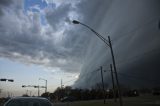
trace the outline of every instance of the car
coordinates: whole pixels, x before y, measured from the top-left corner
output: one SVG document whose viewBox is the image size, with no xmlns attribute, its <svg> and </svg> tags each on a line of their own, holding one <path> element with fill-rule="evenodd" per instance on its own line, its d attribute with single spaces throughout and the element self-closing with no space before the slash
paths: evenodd
<svg viewBox="0 0 160 106">
<path fill-rule="evenodd" d="M 53 106 L 53 105 L 48 99 L 40 97 L 14 97 L 16 98 L 12 98 L 5 103 L 4 106 Z"/>
<path fill-rule="evenodd" d="M 72 96 L 67 96 L 69 97 L 65 97 L 61 99 L 61 102 L 71 102 L 76 101 L 76 98 Z"/>
</svg>

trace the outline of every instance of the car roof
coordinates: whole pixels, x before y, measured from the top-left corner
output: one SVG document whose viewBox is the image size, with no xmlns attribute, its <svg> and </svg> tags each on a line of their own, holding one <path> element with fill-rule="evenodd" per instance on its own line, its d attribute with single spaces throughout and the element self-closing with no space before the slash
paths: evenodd
<svg viewBox="0 0 160 106">
<path fill-rule="evenodd" d="M 10 99 L 14 100 L 12 99 L 17 100 L 29 100 L 27 99 L 34 100 L 43 100 L 50 101 L 48 99 L 41 97 L 15 97 Z"/>
<path fill-rule="evenodd" d="M 48 99 L 41 97 L 14 97 L 12 98 L 5 103 L 4 106 L 7 106 L 5 105 L 12 101 L 22 101 L 35 102 L 36 101 L 37 102 L 38 101 L 42 103 L 46 103 L 44 102 L 51 104 L 51 103 Z"/>
</svg>

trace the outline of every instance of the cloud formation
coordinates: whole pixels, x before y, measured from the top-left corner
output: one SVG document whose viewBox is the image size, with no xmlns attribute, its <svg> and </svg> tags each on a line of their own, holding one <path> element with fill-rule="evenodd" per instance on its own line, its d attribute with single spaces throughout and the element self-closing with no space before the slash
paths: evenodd
<svg viewBox="0 0 160 106">
<path fill-rule="evenodd" d="M 80 2 L 83 3 L 78 5 L 80 13 L 82 13 L 83 18 L 83 22 L 90 26 L 106 38 L 107 38 L 108 34 L 111 38 L 113 43 L 113 47 L 115 55 L 118 72 L 123 74 L 123 73 L 131 75 L 138 77 L 138 78 L 133 77 L 132 79 L 128 79 L 128 76 L 119 75 L 121 84 L 128 84 L 135 87 L 140 86 L 156 86 L 159 82 L 157 75 L 160 75 L 158 71 L 160 68 L 158 64 L 160 60 L 158 54 L 160 53 L 159 42 L 159 38 L 160 30 L 158 29 L 158 25 L 160 16 L 159 12 L 160 10 L 159 6 L 160 2 L 157 0 L 156 1 L 142 0 L 141 2 L 137 1 L 125 0 L 120 1 L 116 0 L 112 1 L 108 0 L 96 0 L 91 3 L 87 1 Z M 99 71 L 95 72 L 93 71 L 99 68 L 99 66 L 103 66 L 104 70 L 110 70 L 109 66 L 112 62 L 109 47 L 105 47 L 102 41 L 95 37 L 93 37 L 88 44 L 86 53 L 85 57 L 85 63 L 83 66 L 79 79 L 75 84 L 75 87 L 92 87 L 97 82 L 101 82 L 100 75 Z M 105 81 L 106 83 L 110 83 L 110 73 L 104 73 Z M 146 83 L 147 79 L 150 79 L 150 83 Z M 85 84 L 86 80 L 92 83 L 86 83 Z M 93 33 L 91 36 L 95 36 Z M 141 84 L 138 84 L 139 81 Z M 139 78 L 139 80 L 135 80 Z"/>
<path fill-rule="evenodd" d="M 74 72 L 79 72 L 81 68 L 81 64 L 80 61 L 75 61 L 79 58 L 73 55 L 72 56 L 72 51 L 69 49 L 65 48 L 66 43 L 64 44 L 63 42 L 65 28 L 66 27 L 61 25 L 66 23 L 65 20 L 68 16 L 70 9 L 70 4 L 66 4 L 58 7 L 52 10 L 48 10 L 48 9 L 41 11 L 46 13 L 45 14 L 47 23 L 46 25 L 42 25 L 41 21 L 42 23 L 41 14 L 42 13 L 25 10 L 27 12 L 24 12 L 23 7 L 23 3 L 21 2 L 11 1 L 9 2 L 1 2 L 2 6 L 0 10 L 4 12 L 2 16 L 0 16 L 1 21 L 0 22 L 0 33 L 1 31 L 0 40 L 0 56 L 20 61 L 27 63 L 31 63 L 36 64 L 43 65 L 47 67 L 51 67 L 55 68 L 57 67 L 61 69 L 61 71 Z"/>
<path fill-rule="evenodd" d="M 88 87 L 92 87 L 96 83 L 100 82 L 100 75 L 98 71 L 95 71 L 101 66 L 105 66 L 104 69 L 108 71 L 109 66 L 112 62 L 109 48 L 90 31 L 83 26 L 79 25 L 73 25 L 69 20 L 76 19 L 90 26 L 106 38 L 110 34 L 113 44 L 113 49 L 114 49 L 118 72 L 127 73 L 136 72 L 136 76 L 148 78 L 155 75 L 154 80 L 157 80 L 159 73 L 156 71 L 159 70 L 159 47 L 160 43 L 159 39 L 160 29 L 159 31 L 158 26 L 160 15 L 160 10 L 159 6 L 160 2 L 157 0 L 153 1 L 147 0 L 136 1 L 126 0 L 118 1 L 120 0 L 77 0 L 79 1 L 71 0 L 64 0 L 57 0 L 51 3 L 50 0 L 42 0 L 47 3 L 49 6 L 42 9 L 35 6 L 31 8 L 38 8 L 40 11 L 24 10 L 23 6 L 24 6 L 23 2 L 19 0 L 1 0 L 0 5 L 0 57 L 5 57 L 13 60 L 20 61 L 25 63 L 42 65 L 46 67 L 51 67 L 62 71 L 75 73 L 80 72 L 79 79 L 75 82 L 74 86 L 83 88 Z M 110 73 L 106 73 L 104 77 L 106 82 L 110 83 Z M 126 77 L 120 77 L 122 82 L 127 83 Z M 152 66 L 152 70 L 153 74 L 149 74 Z M 89 81 L 92 83 L 89 83 L 85 81 Z"/>
</svg>

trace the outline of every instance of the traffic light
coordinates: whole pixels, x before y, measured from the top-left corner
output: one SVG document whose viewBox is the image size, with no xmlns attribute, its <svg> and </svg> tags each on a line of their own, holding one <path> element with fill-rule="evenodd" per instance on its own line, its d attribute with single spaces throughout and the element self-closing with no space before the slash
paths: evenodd
<svg viewBox="0 0 160 106">
<path fill-rule="evenodd" d="M 6 81 L 8 79 L 0 79 L 0 81 Z"/>
<path fill-rule="evenodd" d="M 14 82 L 14 80 L 12 79 L 8 79 L 9 82 Z"/>
<path fill-rule="evenodd" d="M 38 88 L 38 86 L 34 86 L 34 88 Z"/>
<path fill-rule="evenodd" d="M 24 85 L 22 85 L 22 87 L 27 87 Z"/>
</svg>

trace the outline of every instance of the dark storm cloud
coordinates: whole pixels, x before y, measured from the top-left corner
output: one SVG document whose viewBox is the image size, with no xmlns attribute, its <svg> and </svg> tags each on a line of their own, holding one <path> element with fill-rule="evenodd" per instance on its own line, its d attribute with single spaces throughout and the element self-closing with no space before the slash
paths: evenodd
<svg viewBox="0 0 160 106">
<path fill-rule="evenodd" d="M 115 54 L 118 71 L 120 73 L 132 74 L 132 72 L 136 72 L 135 76 L 143 77 L 146 79 L 149 77 L 155 79 L 159 82 L 157 75 L 160 75 L 160 73 L 156 70 L 159 70 L 159 58 L 158 53 L 159 55 L 160 35 L 160 29 L 159 31 L 158 26 L 160 15 L 160 6 L 159 8 L 160 3 L 158 0 L 152 1 L 148 0 L 134 1 L 128 0 L 130 1 L 124 0 L 120 1 L 116 0 L 108 3 L 104 0 L 97 1 L 91 3 L 86 1 L 85 3 L 86 7 L 85 9 L 82 4 L 79 5 L 79 8 L 84 18 L 83 22 L 89 25 L 106 38 L 107 38 L 107 35 L 110 35 L 112 40 Z M 82 87 L 91 87 L 95 84 L 95 80 L 101 82 L 99 73 L 94 72 L 94 75 L 92 72 L 100 66 L 103 65 L 105 66 L 104 69 L 109 69 L 109 64 L 113 62 L 111 60 L 111 56 L 108 46 L 106 50 L 106 48 L 102 42 L 98 38 L 94 37 L 89 43 L 88 50 L 86 54 L 85 64 L 83 65 L 81 73 L 79 79 L 75 84 L 75 86 Z M 129 82 L 131 86 L 138 86 L 135 84 L 139 81 L 130 82 L 126 76 L 119 76 L 123 84 L 129 84 Z M 105 81 L 110 84 L 110 73 L 105 73 Z M 143 80 L 141 84 L 146 86 L 147 80 Z M 90 85 L 85 84 L 86 80 L 90 81 Z M 100 13 L 101 11 L 103 11 L 103 15 L 95 15 Z M 150 52 L 152 51 L 159 51 L 157 52 Z M 141 74 L 137 73 L 141 71 Z M 91 74 L 85 74 L 89 72 Z M 150 73 L 152 69 L 152 74 Z M 101 5 L 101 8 L 98 6 Z M 84 8 L 80 8 L 81 6 Z M 87 12 L 84 10 L 88 10 Z"/>
</svg>

